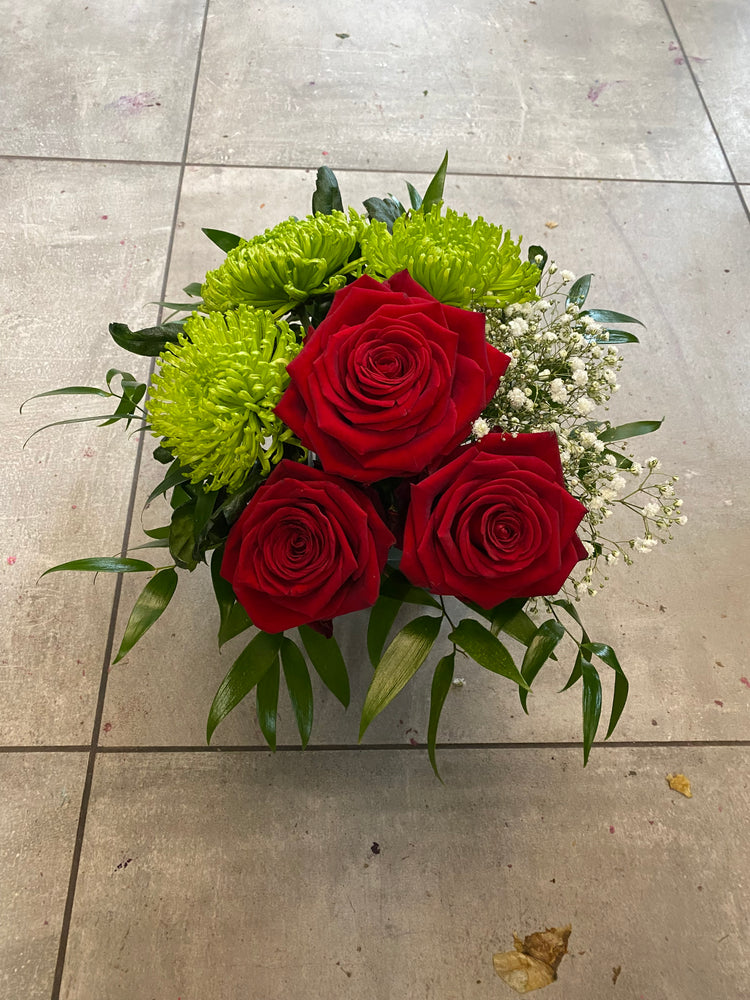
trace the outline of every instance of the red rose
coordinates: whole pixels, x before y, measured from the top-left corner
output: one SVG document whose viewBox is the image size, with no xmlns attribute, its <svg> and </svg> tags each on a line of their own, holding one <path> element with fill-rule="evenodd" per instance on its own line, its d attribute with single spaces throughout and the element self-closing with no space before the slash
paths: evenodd
<svg viewBox="0 0 750 1000">
<path fill-rule="evenodd" d="M 490 609 L 508 598 L 557 594 L 576 562 L 587 554 L 575 531 L 587 509 L 566 491 L 555 433 L 549 432 L 512 436 L 495 432 L 462 449 L 450 462 L 411 488 L 411 501 L 407 516 L 401 570 L 411 582 L 435 592 L 469 600 Z"/>
<path fill-rule="evenodd" d="M 363 483 L 421 472 L 433 459 L 450 451 L 468 436 L 472 423 L 495 392 L 510 359 L 486 342 L 484 315 L 439 303 L 404 271 L 381 283 L 365 276 L 336 293 L 326 318 L 309 335 L 302 352 L 287 366 L 292 381 L 277 406 L 276 413 L 320 459 L 324 470 Z"/>
<path fill-rule="evenodd" d="M 283 459 L 259 489 L 229 533 L 220 574 L 231 583 L 238 600 L 257 627 L 272 634 L 303 624 L 319 621 L 371 606 L 378 597 L 382 570 L 393 538 L 364 490 L 312 468 Z"/>
</svg>

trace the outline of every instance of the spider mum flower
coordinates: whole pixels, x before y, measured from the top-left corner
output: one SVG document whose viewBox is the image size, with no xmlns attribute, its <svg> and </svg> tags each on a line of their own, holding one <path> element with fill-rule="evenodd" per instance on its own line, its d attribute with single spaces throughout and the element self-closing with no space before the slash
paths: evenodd
<svg viewBox="0 0 750 1000">
<path fill-rule="evenodd" d="M 486 306 L 497 306 L 528 301 L 536 298 L 535 288 L 539 278 L 539 270 L 534 264 L 520 260 L 520 244 L 511 240 L 510 233 L 479 218 L 474 221 L 449 209 L 443 217 L 439 206 L 435 205 L 426 214 L 418 212 L 396 218 L 391 235 L 384 223 L 373 220 L 363 235 L 361 243 L 368 274 L 386 279 L 399 271 L 408 270 L 414 279 L 441 302 L 463 308 L 476 303 Z"/>
<path fill-rule="evenodd" d="M 207 274 L 202 290 L 204 302 L 210 311 L 226 311 L 242 303 L 274 311 L 287 306 L 291 309 L 314 293 L 333 291 L 345 284 L 345 279 L 336 275 L 346 264 L 355 248 L 365 222 L 352 210 L 349 217 L 338 211 L 328 215 L 318 214 L 301 219 L 291 218 L 247 241 L 243 241 L 229 253 L 221 266 Z"/>
<path fill-rule="evenodd" d="M 292 431 L 275 416 L 274 408 L 289 383 L 287 364 L 302 348 L 285 322 L 275 322 L 271 314 L 242 306 L 228 314 L 193 315 L 187 320 L 179 344 L 170 345 L 161 356 L 147 408 L 153 434 L 164 438 L 164 443 L 190 471 L 192 483 L 209 480 L 206 490 L 238 489 L 257 461 L 266 473 L 283 458 L 283 443 L 295 439 Z"/>
</svg>

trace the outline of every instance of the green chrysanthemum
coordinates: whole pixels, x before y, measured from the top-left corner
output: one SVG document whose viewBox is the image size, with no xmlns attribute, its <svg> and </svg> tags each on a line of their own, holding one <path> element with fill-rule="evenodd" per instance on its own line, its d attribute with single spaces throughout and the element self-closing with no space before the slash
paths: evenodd
<svg viewBox="0 0 750 1000">
<path fill-rule="evenodd" d="M 372 221 L 361 241 L 367 273 L 385 279 L 406 268 L 413 278 L 441 302 L 464 308 L 476 303 L 486 306 L 501 306 L 536 299 L 535 288 L 539 278 L 539 270 L 534 264 L 520 260 L 520 244 L 512 241 L 509 233 L 479 217 L 475 221 L 450 209 L 441 217 L 439 204 L 426 213 L 416 212 L 396 218 L 391 235 L 383 222 Z"/>
<path fill-rule="evenodd" d="M 337 211 L 329 215 L 319 214 L 302 219 L 291 218 L 247 241 L 243 241 L 229 253 L 221 267 L 207 274 L 202 291 L 204 301 L 208 310 L 225 311 L 242 303 L 274 311 L 305 301 L 311 294 L 337 290 L 346 283 L 343 271 L 357 243 L 364 226 L 364 220 L 351 209 L 349 217 Z"/>
<path fill-rule="evenodd" d="M 301 350 L 286 322 L 276 322 L 270 313 L 241 306 L 230 313 L 194 314 L 187 320 L 179 344 L 170 345 L 161 356 L 159 372 L 155 374 L 148 409 L 152 430 L 190 471 L 192 483 L 207 481 L 206 490 L 238 489 L 257 460 L 265 472 L 283 457 L 283 443 L 295 439 L 292 431 L 275 416 L 274 407 L 290 381 L 285 367 Z"/>
</svg>

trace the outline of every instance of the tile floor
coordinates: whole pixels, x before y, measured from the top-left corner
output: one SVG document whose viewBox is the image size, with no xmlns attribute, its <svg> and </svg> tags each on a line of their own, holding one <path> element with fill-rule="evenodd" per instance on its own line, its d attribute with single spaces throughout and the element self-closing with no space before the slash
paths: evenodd
<svg viewBox="0 0 750 1000">
<path fill-rule="evenodd" d="M 748 862 L 750 695 L 747 636 L 748 511 L 747 378 L 750 133 L 750 10 L 744 0 L 530 0 L 453 4 L 437 0 L 249 5 L 239 0 L 96 0 L 75 6 L 0 0 L 4 39 L 0 76 L 2 456 L 6 501 L 0 540 L 0 772 L 0 1000 L 337 1000 L 464 1000 L 515 995 L 493 975 L 492 953 L 512 946 L 512 934 L 572 922 L 571 951 L 548 995 L 566 1000 L 738 1000 L 750 996 Z M 44 421 L 93 412 L 84 402 L 19 404 L 35 391 L 94 380 L 110 365 L 143 374 L 148 366 L 111 345 L 109 320 L 143 326 L 156 319 L 154 300 L 173 295 L 219 260 L 200 225 L 251 233 L 307 208 L 317 165 L 334 167 L 348 203 L 430 176 L 449 147 L 448 202 L 545 244 L 565 268 L 596 272 L 596 306 L 615 306 L 648 321 L 642 347 L 629 351 L 617 416 L 667 416 L 663 429 L 645 447 L 679 473 L 690 524 L 671 547 L 618 574 L 585 612 L 595 637 L 615 644 L 632 680 L 632 698 L 615 738 L 580 768 L 578 694 L 556 695 L 563 672 L 542 674 L 527 719 L 507 689 L 474 671 L 450 696 L 441 730 L 444 787 L 435 782 L 424 752 L 426 674 L 383 714 L 357 748 L 355 718 L 318 690 L 312 750 L 301 754 L 284 705 L 279 753 L 265 752 L 251 706 L 241 706 L 204 748 L 205 714 L 233 651 L 218 654 L 204 617 L 213 600 L 203 577 L 181 583 L 182 597 L 136 649 L 109 670 L 133 594 L 133 581 L 40 575 L 48 565 L 81 555 L 114 552 L 139 536 L 139 510 L 155 473 L 125 433 L 78 423 L 23 440 Z M 664 775 L 683 770 L 694 782 L 692 800 L 669 791 Z M 361 620 L 354 616 L 341 640 L 355 661 L 361 654 Z M 361 701 L 369 670 L 364 663 L 353 692 Z"/>
</svg>

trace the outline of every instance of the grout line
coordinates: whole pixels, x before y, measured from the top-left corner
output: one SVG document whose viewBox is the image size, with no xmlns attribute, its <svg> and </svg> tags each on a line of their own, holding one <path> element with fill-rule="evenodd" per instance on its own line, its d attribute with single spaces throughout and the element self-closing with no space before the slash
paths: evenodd
<svg viewBox="0 0 750 1000">
<path fill-rule="evenodd" d="M 734 187 L 748 222 L 750 222 L 750 208 L 739 183 L 726 150 L 722 141 L 717 127 L 712 116 L 689 57 L 682 42 L 682 40 L 667 4 L 667 0 L 661 0 L 666 15 L 700 100 L 730 175 L 732 184 Z"/>
<path fill-rule="evenodd" d="M 293 165 L 187 161 L 107 159 L 76 157 L 22 155 L 18 154 L 0 154 L 0 161 L 21 160 L 25 161 L 104 164 L 142 166 L 169 166 L 185 168 L 223 168 L 241 170 L 272 170 L 288 172 L 303 171 L 310 172 L 318 168 L 308 165 Z M 556 180 L 607 183 L 620 183 L 731 187 L 739 186 L 736 178 L 727 181 L 690 179 L 590 176 L 554 174 L 500 173 L 450 169 L 448 177 L 492 179 Z M 389 175 L 396 174 L 431 177 L 432 171 L 409 168 L 405 169 L 393 169 L 347 166 L 339 166 L 334 169 L 337 174 L 362 173 Z"/>
<path fill-rule="evenodd" d="M 141 745 L 103 746 L 96 744 L 96 755 L 161 754 L 271 753 L 270 748 L 264 744 L 234 745 Z M 592 744 L 596 749 L 691 748 L 750 747 L 750 740 L 709 740 L 661 740 L 597 741 Z M 508 741 L 504 742 L 440 742 L 436 745 L 439 750 L 471 750 L 582 749 L 582 741 Z M 309 745 L 305 748 L 295 744 L 278 745 L 276 752 L 283 753 L 348 752 L 355 751 L 388 751 L 409 752 L 426 749 L 426 744 L 372 743 L 368 744 L 319 744 Z M 87 745 L 19 746 L 0 747 L 0 753 L 92 753 L 92 747 Z"/>
<path fill-rule="evenodd" d="M 117 578 L 103 663 L 93 727 L 72 860 L 51 995 L 51 1000 L 59 1000 L 66 957 L 84 837 L 105 701 L 108 673 L 114 642 L 123 578 L 121 573 Z M 166 253 L 160 300 L 165 299 L 172 254 L 195 103 L 210 0 L 205 0 L 202 24 L 198 42 L 195 69 L 179 174 L 177 183 L 173 215 Z M 122 556 L 126 555 L 134 514 L 140 469 L 144 448 L 146 431 L 141 430 L 132 475 L 130 492 L 122 543 Z M 155 365 L 152 358 L 149 373 L 149 382 Z M 161 321 L 163 307 L 159 307 L 157 323 Z"/>
</svg>

